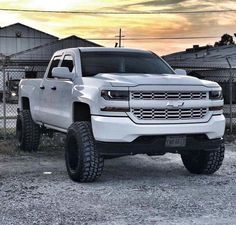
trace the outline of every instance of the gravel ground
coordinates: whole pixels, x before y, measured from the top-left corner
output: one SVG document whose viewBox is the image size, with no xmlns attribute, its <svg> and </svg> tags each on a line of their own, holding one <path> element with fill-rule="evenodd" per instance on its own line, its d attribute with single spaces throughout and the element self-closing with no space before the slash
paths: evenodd
<svg viewBox="0 0 236 225">
<path fill-rule="evenodd" d="M 24 224 L 34 225 L 45 224 L 61 224 L 65 225 L 76 224 L 105 224 L 109 225 L 116 224 L 179 224 L 183 225 L 198 224 L 236 224 L 236 144 L 227 144 L 226 156 L 222 168 L 213 176 L 191 175 L 184 168 L 178 155 L 167 154 L 163 156 L 150 157 L 143 155 L 129 156 L 105 161 L 105 169 L 102 177 L 97 182 L 84 184 L 74 183 L 68 178 L 64 163 L 63 152 L 58 150 L 44 151 L 32 154 L 19 153 L 14 155 L 0 154 L 0 225 L 15 224 L 19 225 Z"/>
</svg>

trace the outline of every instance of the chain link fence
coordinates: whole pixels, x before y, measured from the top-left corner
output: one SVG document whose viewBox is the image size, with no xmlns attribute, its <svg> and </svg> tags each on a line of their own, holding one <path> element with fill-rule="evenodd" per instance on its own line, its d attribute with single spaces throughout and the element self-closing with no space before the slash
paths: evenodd
<svg viewBox="0 0 236 225">
<path fill-rule="evenodd" d="M 215 81 L 222 87 L 224 99 L 224 114 L 226 118 L 226 126 L 229 130 L 230 134 L 231 133 L 236 131 L 236 79 L 236 69 L 220 69 L 216 70 L 208 71 L 203 71 L 202 73 L 205 78 L 205 79 Z"/>
<path fill-rule="evenodd" d="M 26 66 L 26 67 L 14 65 L 9 65 L 11 66 L 6 66 L 1 68 L 0 73 L 0 151 L 8 154 L 15 153 L 19 150 L 18 147 L 16 137 L 16 125 L 18 102 L 18 88 L 20 80 L 24 78 L 42 78 L 44 73 L 46 69 L 46 66 L 34 66 L 30 67 Z M 49 148 L 62 147 L 64 142 L 64 135 L 60 134 L 54 134 L 52 138 L 50 138 L 46 135 L 42 135 L 40 148 Z"/>
<path fill-rule="evenodd" d="M 222 88 L 223 95 L 224 99 L 224 114 L 226 118 L 226 129 L 227 133 L 231 134 L 236 132 L 236 69 L 234 68 L 198 68 L 188 68 L 180 67 L 186 70 L 189 75 L 202 79 L 217 82 Z"/>
<path fill-rule="evenodd" d="M 11 64 L 12 65 L 3 66 L 0 71 L 0 150 L 13 151 L 17 150 L 17 145 L 15 132 L 18 102 L 18 87 L 19 83 L 22 78 L 42 78 L 44 73 L 46 69 L 46 65 L 30 66 L 22 66 Z M 236 69 L 216 68 L 188 68 L 178 67 L 186 70 L 189 75 L 204 79 L 218 82 L 221 86 L 223 90 L 224 99 L 225 103 L 224 108 L 224 115 L 226 116 L 227 124 L 227 132 L 232 133 L 236 132 Z M 63 145 L 64 136 L 56 133 L 52 139 L 44 135 L 41 140 L 41 146 L 46 146 L 51 148 L 61 146 Z"/>
</svg>

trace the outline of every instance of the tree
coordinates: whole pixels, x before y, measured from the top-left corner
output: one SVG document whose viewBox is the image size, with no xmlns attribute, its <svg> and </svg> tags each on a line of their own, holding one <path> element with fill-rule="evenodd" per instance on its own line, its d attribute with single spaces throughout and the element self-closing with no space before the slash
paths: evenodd
<svg viewBox="0 0 236 225">
<path fill-rule="evenodd" d="M 216 47 L 217 46 L 222 46 L 234 44 L 236 43 L 233 41 L 233 37 L 232 36 L 228 34 L 224 34 L 221 38 L 222 39 L 218 42 L 215 42 L 214 46 Z"/>
</svg>

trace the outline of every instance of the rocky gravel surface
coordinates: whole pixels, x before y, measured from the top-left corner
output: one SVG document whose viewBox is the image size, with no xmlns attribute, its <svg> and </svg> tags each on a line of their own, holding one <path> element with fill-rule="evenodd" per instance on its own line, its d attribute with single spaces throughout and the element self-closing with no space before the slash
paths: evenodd
<svg viewBox="0 0 236 225">
<path fill-rule="evenodd" d="M 179 155 L 168 154 L 161 156 L 150 157 L 145 155 L 128 156 L 105 161 L 105 169 L 103 175 L 97 182 L 84 184 L 72 182 L 68 177 L 65 167 L 63 150 L 42 151 L 30 154 L 20 153 L 8 155 L 4 153 L 0 154 L 0 225 L 7 225 L 14 224 L 19 225 L 62 224 L 60 225 L 85 224 L 91 225 L 96 224 L 118 225 L 127 224 L 179 224 L 183 225 L 198 224 L 231 224 L 236 224 L 236 144 L 227 144 L 224 164 L 218 172 L 211 176 L 189 174 L 184 168 Z"/>
</svg>

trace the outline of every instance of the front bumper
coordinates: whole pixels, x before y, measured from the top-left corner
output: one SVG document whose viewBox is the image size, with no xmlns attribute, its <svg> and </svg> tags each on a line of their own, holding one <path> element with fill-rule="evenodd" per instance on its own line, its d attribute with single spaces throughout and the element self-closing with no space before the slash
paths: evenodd
<svg viewBox="0 0 236 225">
<path fill-rule="evenodd" d="M 131 155 L 137 154 L 160 155 L 162 155 L 168 152 L 171 153 L 180 153 L 180 154 L 191 151 L 203 150 L 206 151 L 214 151 L 218 149 L 223 142 L 223 138 L 212 139 L 208 139 L 205 135 L 199 134 L 201 135 L 187 135 L 186 140 L 186 146 L 182 147 L 167 147 L 165 143 L 167 138 L 164 136 L 142 136 L 138 138 L 132 142 L 127 143 L 103 142 L 97 142 L 97 147 L 99 151 L 102 155 L 115 155 L 119 156 L 133 154 Z"/>
<path fill-rule="evenodd" d="M 96 141 L 105 142 L 131 142 L 141 136 L 160 136 L 180 134 L 188 135 L 199 134 L 205 134 L 208 139 L 217 139 L 221 138 L 224 134 L 225 128 L 225 117 L 222 115 L 216 115 L 211 117 L 209 121 L 205 123 L 181 124 L 135 124 L 130 118 L 126 117 L 118 117 L 96 116 L 92 116 L 91 120 L 92 124 L 93 133 Z"/>
</svg>

